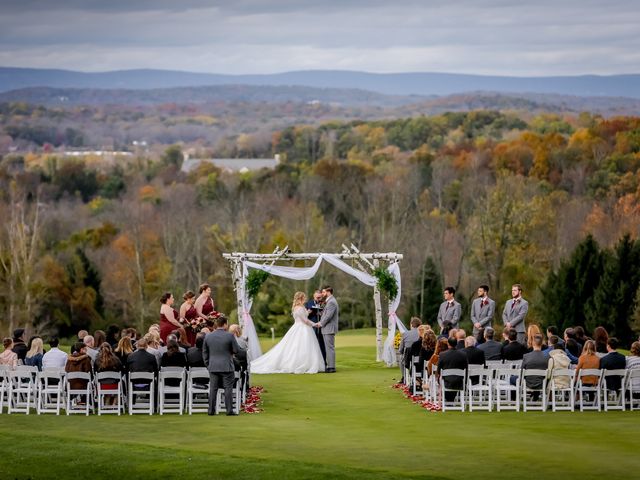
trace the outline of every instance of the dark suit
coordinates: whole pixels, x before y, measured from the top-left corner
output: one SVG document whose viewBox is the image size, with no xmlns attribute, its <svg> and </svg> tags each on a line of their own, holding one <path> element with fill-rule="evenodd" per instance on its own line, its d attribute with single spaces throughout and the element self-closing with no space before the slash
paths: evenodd
<svg viewBox="0 0 640 480">
<path fill-rule="evenodd" d="M 440 353 L 438 363 L 438 371 L 441 372 L 448 369 L 459 369 L 466 370 L 468 366 L 468 358 L 464 351 L 453 349 Z M 446 389 L 451 389 L 462 390 L 463 386 L 463 377 L 457 376 L 447 376 L 442 378 Z M 446 400 L 453 400 L 456 394 L 455 392 L 446 392 Z"/>
<path fill-rule="evenodd" d="M 534 350 L 528 353 L 523 356 L 522 369 L 538 369 L 547 371 L 549 358 L 544 352 Z M 525 378 L 527 387 L 533 389 L 541 389 L 546 377 L 540 377 L 537 376 L 533 377 L 529 377 Z"/>
<path fill-rule="evenodd" d="M 614 370 L 619 369 L 626 369 L 626 357 L 616 351 L 609 353 L 600 359 L 600 369 Z M 606 386 L 608 390 L 620 390 L 621 386 L 621 378 L 617 376 L 606 378 Z"/>
<path fill-rule="evenodd" d="M 127 356 L 127 370 L 132 373 L 135 372 L 141 372 L 158 373 L 158 364 L 156 358 L 156 356 L 143 349 L 139 349 Z"/>
<path fill-rule="evenodd" d="M 312 323 L 317 323 L 320 321 L 321 315 L 323 308 L 323 304 L 319 303 L 312 299 L 310 299 L 305 303 L 305 307 L 308 311 L 312 312 L 308 314 L 308 318 Z M 326 363 L 326 353 L 324 341 L 321 330 L 320 328 L 313 328 L 314 332 L 318 341 L 323 358 Z"/>
<path fill-rule="evenodd" d="M 502 360 L 502 344 L 494 340 L 488 340 L 476 347 L 483 352 L 485 356 L 485 360 Z"/>
<path fill-rule="evenodd" d="M 210 374 L 209 415 L 216 414 L 217 393 L 221 384 L 224 389 L 226 410 L 228 415 L 233 414 L 233 387 L 235 378 L 233 356 L 238 353 L 239 348 L 234 335 L 223 329 L 218 329 L 206 335 L 203 345 L 203 360 Z"/>
<path fill-rule="evenodd" d="M 469 365 L 485 365 L 485 353 L 477 347 L 467 347 L 462 350 L 467 356 Z"/>
<path fill-rule="evenodd" d="M 515 361 L 516 360 L 522 360 L 525 353 L 527 353 L 527 348 L 521 343 L 516 340 L 507 344 L 502 347 L 502 356 L 503 360 Z"/>
<path fill-rule="evenodd" d="M 205 367 L 202 350 L 196 347 L 190 347 L 187 352 L 187 361 L 190 368 Z"/>
</svg>

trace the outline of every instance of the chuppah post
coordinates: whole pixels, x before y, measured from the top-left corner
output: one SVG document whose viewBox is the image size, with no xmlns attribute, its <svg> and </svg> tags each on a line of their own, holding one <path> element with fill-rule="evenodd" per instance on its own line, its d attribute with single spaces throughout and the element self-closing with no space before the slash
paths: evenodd
<svg viewBox="0 0 640 480">
<path fill-rule="evenodd" d="M 383 342 L 383 335 L 382 328 L 383 330 L 382 316 L 381 295 L 377 283 L 374 287 L 374 293 L 373 295 L 375 308 L 376 328 L 376 362 L 382 362 Z M 373 263 L 375 268 L 379 268 L 379 260 L 374 258 Z"/>
</svg>

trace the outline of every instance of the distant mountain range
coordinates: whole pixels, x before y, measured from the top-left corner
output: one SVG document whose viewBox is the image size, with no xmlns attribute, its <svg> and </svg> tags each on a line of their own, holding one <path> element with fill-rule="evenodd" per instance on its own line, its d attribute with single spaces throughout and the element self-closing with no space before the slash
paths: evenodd
<svg viewBox="0 0 640 480">
<path fill-rule="evenodd" d="M 528 77 L 489 76 L 442 73 L 400 73 L 382 74 L 351 71 L 320 70 L 316 71 L 297 71 L 274 74 L 252 75 L 228 75 L 145 69 L 90 73 L 64 70 L 0 67 L 0 92 L 33 87 L 108 89 L 123 89 L 144 90 L 203 86 L 236 85 L 269 86 L 294 86 L 337 89 L 353 89 L 364 90 L 386 95 L 407 96 L 413 95 L 428 96 L 439 96 L 470 92 L 485 91 L 505 93 L 534 93 L 585 96 L 640 98 L 640 74 L 603 76 L 589 75 L 580 76 Z"/>
</svg>

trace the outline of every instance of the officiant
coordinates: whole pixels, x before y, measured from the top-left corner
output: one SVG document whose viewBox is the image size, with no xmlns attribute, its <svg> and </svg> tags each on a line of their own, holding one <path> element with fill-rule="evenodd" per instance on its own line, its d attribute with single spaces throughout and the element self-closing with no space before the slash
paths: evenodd
<svg viewBox="0 0 640 480">
<path fill-rule="evenodd" d="M 321 317 L 323 308 L 324 308 L 322 290 L 316 290 L 313 295 L 313 298 L 309 299 L 305 304 L 308 314 L 308 319 L 314 323 L 318 323 Z M 323 358 L 326 363 L 326 352 L 323 337 L 320 328 L 313 328 L 318 341 Z"/>
</svg>

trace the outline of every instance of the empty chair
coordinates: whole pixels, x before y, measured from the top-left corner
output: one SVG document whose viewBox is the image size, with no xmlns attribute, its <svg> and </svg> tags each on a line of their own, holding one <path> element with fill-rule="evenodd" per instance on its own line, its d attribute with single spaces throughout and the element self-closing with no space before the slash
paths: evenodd
<svg viewBox="0 0 640 480">
<path fill-rule="evenodd" d="M 184 404 L 185 369 L 180 367 L 175 367 L 167 368 L 163 367 L 158 376 L 158 393 L 159 411 L 160 415 L 167 413 L 176 413 L 183 414 Z"/>
<path fill-rule="evenodd" d="M 539 369 L 523 369 L 521 375 L 522 401 L 523 411 L 536 410 L 546 411 L 547 407 L 547 370 Z"/>
<path fill-rule="evenodd" d="M 96 374 L 96 398 L 98 415 L 107 414 L 114 414 L 121 415 L 123 408 L 123 382 L 121 373 L 117 371 L 105 371 Z"/>
<path fill-rule="evenodd" d="M 67 372 L 65 378 L 66 414 L 83 413 L 88 416 L 93 408 L 94 393 L 93 386 L 91 380 L 91 374 L 87 372 Z"/>
<path fill-rule="evenodd" d="M 465 407 L 466 379 L 466 371 L 462 369 L 445 369 L 440 371 L 440 392 L 442 411 L 451 410 L 457 410 L 464 411 Z M 446 384 L 453 380 L 449 377 L 458 377 L 456 383 L 461 383 L 460 388 L 447 387 Z"/>
<path fill-rule="evenodd" d="M 602 399 L 603 406 L 605 411 L 614 410 L 625 410 L 626 386 L 626 381 L 627 369 L 616 369 L 612 370 L 604 369 L 601 383 Z"/>
<path fill-rule="evenodd" d="M 151 415 L 154 413 L 155 399 L 155 374 L 151 372 L 131 372 L 128 376 L 128 407 L 129 415 L 138 414 L 146 414 Z"/>
<path fill-rule="evenodd" d="M 494 401 L 497 411 L 508 410 L 513 410 L 518 411 L 520 408 L 521 393 L 520 384 L 521 380 L 520 371 L 514 369 L 509 366 L 505 366 L 500 368 L 495 369 L 495 378 L 493 382 L 494 388 Z"/>
<path fill-rule="evenodd" d="M 187 407 L 189 415 L 196 413 L 208 413 L 209 395 L 209 387 L 210 375 L 207 369 L 203 367 L 198 367 L 189 369 L 187 380 Z"/>
<path fill-rule="evenodd" d="M 632 410 L 640 409 L 640 368 L 634 368 L 629 370 L 628 369 L 627 379 L 627 383 L 626 388 L 628 392 L 629 402 L 629 409 Z"/>
<path fill-rule="evenodd" d="M 9 404 L 10 386 L 10 379 L 9 377 L 10 367 L 6 365 L 0 365 L 0 414 L 3 412 L 4 404 Z"/>
<path fill-rule="evenodd" d="M 63 368 L 51 367 L 46 367 L 40 372 L 38 384 L 37 411 L 39 415 L 45 413 L 54 413 L 60 416 L 60 410 L 65 406 L 64 391 L 64 380 L 65 372 Z"/>
<path fill-rule="evenodd" d="M 580 411 L 589 410 L 601 410 L 601 383 L 602 371 L 599 369 L 582 369 L 578 371 L 578 377 L 576 382 L 576 393 L 579 397 Z"/>
<path fill-rule="evenodd" d="M 9 371 L 9 394 L 8 413 L 22 413 L 29 414 L 31 408 L 37 408 L 37 385 L 38 369 L 34 366 L 18 366 L 13 370 Z"/>
<path fill-rule="evenodd" d="M 574 379 L 575 371 L 570 369 L 553 369 L 551 372 L 551 377 L 549 381 L 549 392 L 551 399 L 552 412 L 563 410 L 574 411 L 575 401 Z"/>
<path fill-rule="evenodd" d="M 480 365 L 469 365 L 467 373 L 467 402 L 471 413 L 474 409 L 492 411 L 493 386 L 492 384 L 493 370 L 487 369 Z"/>
</svg>

